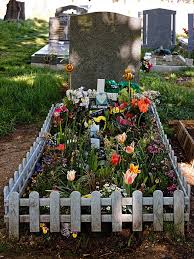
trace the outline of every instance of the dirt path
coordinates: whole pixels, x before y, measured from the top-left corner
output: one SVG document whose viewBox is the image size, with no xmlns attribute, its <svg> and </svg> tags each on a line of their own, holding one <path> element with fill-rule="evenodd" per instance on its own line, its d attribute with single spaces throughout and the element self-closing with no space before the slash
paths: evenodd
<svg viewBox="0 0 194 259">
<path fill-rule="evenodd" d="M 14 133 L 10 135 L 0 139 L 0 197 L 1 201 L 0 206 L 1 210 L 0 211 L 2 217 L 3 206 L 2 201 L 2 195 L 4 186 L 8 183 L 9 179 L 13 176 L 13 173 L 17 170 L 18 166 L 22 161 L 26 153 L 30 148 L 30 147 L 34 141 L 38 132 L 38 127 L 34 125 L 30 125 L 32 126 L 19 127 L 16 129 Z"/>
<path fill-rule="evenodd" d="M 194 196 L 192 196 L 191 209 L 191 220 L 190 229 L 186 236 L 186 243 L 179 239 L 173 241 L 171 237 L 162 233 L 157 234 L 147 231 L 142 232 L 137 239 L 139 244 L 131 247 L 127 247 L 128 239 L 125 235 L 125 231 L 116 235 L 112 234 L 106 237 L 100 236 L 100 238 L 92 237 L 90 238 L 88 243 L 83 247 L 85 240 L 81 240 L 80 242 L 81 247 L 72 255 L 72 251 L 77 245 L 76 241 L 65 240 L 56 235 L 49 241 L 42 240 L 40 236 L 28 235 L 23 236 L 17 244 L 9 244 L 3 221 L 3 198 L 2 193 L 3 189 L 23 158 L 35 139 L 39 129 L 35 126 L 30 126 L 28 127 L 20 127 L 10 136 L 0 139 L 0 189 L 1 193 L 0 198 L 0 219 L 0 258 L 72 258 L 135 258 L 133 259 L 140 258 L 144 259 L 148 258 L 179 259 L 183 258 L 194 259 Z"/>
</svg>

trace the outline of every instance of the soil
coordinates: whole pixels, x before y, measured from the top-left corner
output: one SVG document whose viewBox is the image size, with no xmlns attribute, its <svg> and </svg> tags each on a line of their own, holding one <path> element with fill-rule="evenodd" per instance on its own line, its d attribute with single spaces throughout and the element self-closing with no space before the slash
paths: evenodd
<svg viewBox="0 0 194 259">
<path fill-rule="evenodd" d="M 158 234 L 153 232 L 150 225 L 144 227 L 144 231 L 140 233 L 136 233 L 132 234 L 128 228 L 119 233 L 113 233 L 109 232 L 96 234 L 86 232 L 81 234 L 75 239 L 71 238 L 67 239 L 61 235 L 57 234 L 48 235 L 31 235 L 27 232 L 22 233 L 20 240 L 16 243 L 8 240 L 5 226 L 3 222 L 3 198 L 2 194 L 3 188 L 15 171 L 32 144 L 38 132 L 37 126 L 33 125 L 26 127 L 18 127 L 15 132 L 9 136 L 0 139 L 0 188 L 1 192 L 0 201 L 1 202 L 0 213 L 1 218 L 0 225 L 0 258 L 82 258 L 145 258 L 161 258 L 168 259 L 181 258 L 190 259 L 194 258 L 194 195 L 192 192 L 191 211 L 191 222 L 186 232 L 185 239 L 179 236 L 171 229 L 170 225 L 166 225 L 166 231 Z M 179 161 L 185 161 L 185 155 L 174 137 L 171 142 Z"/>
</svg>

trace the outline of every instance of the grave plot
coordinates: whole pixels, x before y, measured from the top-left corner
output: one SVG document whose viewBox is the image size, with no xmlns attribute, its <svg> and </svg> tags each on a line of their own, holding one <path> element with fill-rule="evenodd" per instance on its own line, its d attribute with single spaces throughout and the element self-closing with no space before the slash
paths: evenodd
<svg viewBox="0 0 194 259">
<path fill-rule="evenodd" d="M 67 91 L 63 103 L 57 105 L 51 109 L 36 142 L 19 167 L 19 171 L 14 173 L 14 179 L 10 179 L 9 186 L 4 188 L 5 220 L 9 226 L 9 235 L 13 238 L 19 238 L 20 223 L 29 223 L 30 232 L 59 232 L 63 233 L 72 232 L 76 235 L 82 230 L 81 222 L 89 223 L 92 232 L 101 232 L 105 223 L 112 222 L 112 232 L 121 231 L 124 223 L 134 231 L 143 231 L 143 222 L 152 222 L 156 231 L 162 231 L 165 220 L 173 222 L 179 232 L 184 233 L 184 223 L 189 220 L 189 207 L 190 187 L 180 173 L 174 153 L 164 132 L 154 104 L 155 92 L 136 93 L 131 87 L 121 89 L 116 101 L 109 99 L 104 91 L 103 81 L 101 79 L 98 83 L 97 91 L 80 89 Z"/>
</svg>

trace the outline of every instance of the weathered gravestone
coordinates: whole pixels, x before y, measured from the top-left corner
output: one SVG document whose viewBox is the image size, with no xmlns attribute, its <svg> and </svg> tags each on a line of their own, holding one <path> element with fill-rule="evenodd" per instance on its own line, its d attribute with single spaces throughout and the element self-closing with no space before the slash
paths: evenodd
<svg viewBox="0 0 194 259">
<path fill-rule="evenodd" d="M 71 16 L 70 29 L 70 61 L 74 66 L 74 71 L 72 74 L 72 88 L 78 88 L 83 85 L 87 88 L 96 88 L 96 83 L 98 78 L 114 79 L 114 80 L 118 81 L 122 80 L 122 76 L 125 68 L 130 67 L 138 74 L 140 63 L 141 41 L 141 28 L 140 19 L 130 17 L 115 13 L 105 12 L 98 12 L 75 16 Z"/>
<path fill-rule="evenodd" d="M 71 14 L 70 14 L 67 12 L 72 10 L 75 14 L 80 14 L 87 13 L 87 9 L 79 7 L 79 6 L 72 5 L 68 5 L 68 6 L 61 7 L 56 10 L 55 17 L 50 17 L 49 22 L 49 40 L 52 41 L 69 41 L 69 32 L 70 20 Z"/>
<path fill-rule="evenodd" d="M 25 4 L 24 2 L 20 2 L 15 0 L 10 0 L 7 5 L 6 15 L 4 16 L 4 20 L 25 20 Z"/>
<path fill-rule="evenodd" d="M 169 49 L 175 46 L 176 44 L 176 31 L 175 27 L 176 11 L 158 8 L 159 9 L 144 10 L 143 13 L 143 46 L 147 48 L 153 48 L 155 49 L 161 47 Z"/>
<path fill-rule="evenodd" d="M 193 50 L 194 52 L 194 14 L 188 14 L 188 36 L 189 34 L 188 43 L 188 51 L 192 52 Z"/>
</svg>

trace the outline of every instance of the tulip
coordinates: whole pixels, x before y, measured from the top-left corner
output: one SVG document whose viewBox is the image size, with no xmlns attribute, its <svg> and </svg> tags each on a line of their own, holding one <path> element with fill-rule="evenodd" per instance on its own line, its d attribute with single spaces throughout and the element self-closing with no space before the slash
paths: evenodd
<svg viewBox="0 0 194 259">
<path fill-rule="evenodd" d="M 125 184 L 130 185 L 133 183 L 137 175 L 137 174 L 130 173 L 130 172 L 128 169 L 124 175 L 124 180 Z"/>
<path fill-rule="evenodd" d="M 120 134 L 116 136 L 117 141 L 122 144 L 124 144 L 124 142 L 125 142 L 127 138 L 127 134 L 125 132 L 122 134 Z"/>
<path fill-rule="evenodd" d="M 115 165 L 115 166 L 119 164 L 121 159 L 120 155 L 116 154 L 118 153 L 113 153 L 111 159 L 112 164 Z"/>
<path fill-rule="evenodd" d="M 131 154 L 134 152 L 134 146 L 132 145 L 125 147 L 124 150 L 126 153 Z"/>
<path fill-rule="evenodd" d="M 76 172 L 75 170 L 71 170 L 67 172 L 67 180 L 70 181 L 74 181 Z"/>
</svg>

